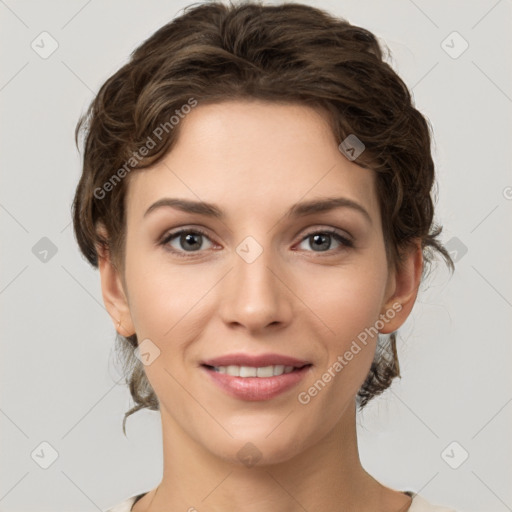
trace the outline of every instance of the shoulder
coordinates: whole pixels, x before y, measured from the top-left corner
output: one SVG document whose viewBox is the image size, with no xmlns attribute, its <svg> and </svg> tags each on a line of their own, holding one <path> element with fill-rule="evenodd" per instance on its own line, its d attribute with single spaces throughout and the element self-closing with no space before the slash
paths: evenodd
<svg viewBox="0 0 512 512">
<path fill-rule="evenodd" d="M 432 504 L 420 495 L 416 493 L 412 492 L 407 493 L 413 497 L 412 502 L 410 507 L 407 512 L 457 512 L 453 509 L 448 507 L 436 505 Z"/>
<path fill-rule="evenodd" d="M 132 508 L 136 501 L 143 497 L 146 493 L 136 495 L 129 498 L 106 510 L 105 512 L 130 512 Z"/>
</svg>

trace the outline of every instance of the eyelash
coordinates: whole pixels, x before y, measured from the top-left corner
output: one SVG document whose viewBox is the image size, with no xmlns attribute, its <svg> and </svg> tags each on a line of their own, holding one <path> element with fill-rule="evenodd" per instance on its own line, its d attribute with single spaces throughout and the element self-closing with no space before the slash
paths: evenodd
<svg viewBox="0 0 512 512">
<path fill-rule="evenodd" d="M 163 246 L 167 250 L 180 257 L 189 258 L 193 258 L 193 257 L 203 251 L 192 251 L 188 252 L 175 250 L 168 245 L 171 240 L 185 233 L 190 234 L 198 234 L 207 238 L 211 241 L 207 233 L 203 230 L 199 228 L 186 228 L 167 234 L 159 244 Z M 330 235 L 335 239 L 342 244 L 342 247 L 333 250 L 321 251 L 319 253 L 320 257 L 325 252 L 329 257 L 335 250 L 336 252 L 354 248 L 354 242 L 348 238 L 343 236 L 335 230 L 331 228 L 327 228 L 322 230 L 313 231 L 305 235 L 300 241 L 301 243 L 310 237 L 317 234 L 326 234 Z M 306 251 L 309 252 L 316 252 L 314 251 Z"/>
</svg>

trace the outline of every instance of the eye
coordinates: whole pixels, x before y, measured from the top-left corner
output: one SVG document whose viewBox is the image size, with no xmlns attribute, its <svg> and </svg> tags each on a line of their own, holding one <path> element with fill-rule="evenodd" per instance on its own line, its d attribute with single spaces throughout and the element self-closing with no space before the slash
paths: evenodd
<svg viewBox="0 0 512 512">
<path fill-rule="evenodd" d="M 205 231 L 198 228 L 186 228 L 167 234 L 160 243 L 166 249 L 179 256 L 188 257 L 201 252 L 201 249 L 207 249 L 212 248 L 213 244 Z M 353 241 L 333 229 L 325 229 L 311 232 L 301 239 L 301 245 L 309 240 L 309 247 L 318 249 L 311 252 L 327 252 L 329 253 L 342 251 L 354 247 Z M 339 244 L 337 248 L 331 249 L 332 238 Z M 211 245 L 203 246 L 206 239 Z"/>
<path fill-rule="evenodd" d="M 308 234 L 302 239 L 301 243 L 309 241 L 309 246 L 320 249 L 321 250 L 312 252 L 327 252 L 331 251 L 331 242 L 333 238 L 342 246 L 337 249 L 342 250 L 354 247 L 353 241 L 337 232 L 336 230 L 330 229 L 324 229 L 326 230 L 312 232 Z"/>
<path fill-rule="evenodd" d="M 169 234 L 162 240 L 161 245 L 162 245 L 180 256 L 186 256 L 188 255 L 183 253 L 197 253 L 202 247 L 205 239 L 211 242 L 209 238 L 205 232 L 197 228 L 193 229 L 183 229 Z M 171 241 L 175 242 L 174 246 L 171 242 Z"/>
</svg>

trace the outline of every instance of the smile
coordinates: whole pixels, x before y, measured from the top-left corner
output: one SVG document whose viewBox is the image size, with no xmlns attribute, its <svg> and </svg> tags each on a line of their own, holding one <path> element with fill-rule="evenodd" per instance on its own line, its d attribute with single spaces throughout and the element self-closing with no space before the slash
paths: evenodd
<svg viewBox="0 0 512 512">
<path fill-rule="evenodd" d="M 273 365 L 258 367 L 230 365 L 226 366 L 212 366 L 203 364 L 200 368 L 206 373 L 215 385 L 230 396 L 247 401 L 256 401 L 269 400 L 296 386 L 307 374 L 312 366 L 310 363 L 299 367 L 280 365 Z"/>
<path fill-rule="evenodd" d="M 294 366 L 274 365 L 259 367 L 230 365 L 228 366 L 221 366 L 213 367 L 214 371 L 221 373 L 243 378 L 252 377 L 258 377 L 263 378 L 282 375 L 284 373 L 291 373 L 295 368 Z"/>
</svg>

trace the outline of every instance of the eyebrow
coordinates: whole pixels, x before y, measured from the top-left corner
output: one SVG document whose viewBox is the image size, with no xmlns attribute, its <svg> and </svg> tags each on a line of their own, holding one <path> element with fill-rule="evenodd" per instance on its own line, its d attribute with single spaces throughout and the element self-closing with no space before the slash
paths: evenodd
<svg viewBox="0 0 512 512">
<path fill-rule="evenodd" d="M 348 198 L 340 197 L 328 197 L 320 199 L 297 203 L 293 205 L 284 215 L 289 218 L 302 217 L 313 214 L 330 211 L 339 208 L 349 208 L 361 213 L 370 224 L 372 224 L 372 220 L 370 215 L 366 209 L 360 204 Z M 225 214 L 216 204 L 185 199 L 171 198 L 166 197 L 158 200 L 147 209 L 143 217 L 145 217 L 152 212 L 163 207 L 171 207 L 187 213 L 197 214 L 220 219 L 225 219 Z"/>
</svg>

